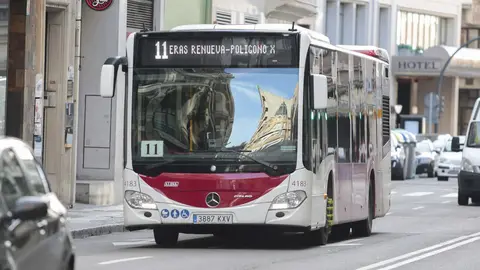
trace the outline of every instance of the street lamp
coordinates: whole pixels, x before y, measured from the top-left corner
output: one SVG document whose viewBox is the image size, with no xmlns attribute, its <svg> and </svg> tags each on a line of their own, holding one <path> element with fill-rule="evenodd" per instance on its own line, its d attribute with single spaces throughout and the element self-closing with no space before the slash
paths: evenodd
<svg viewBox="0 0 480 270">
<path fill-rule="evenodd" d="M 403 106 L 400 104 L 396 104 L 398 105 L 394 105 L 394 110 L 396 114 L 395 121 L 395 127 L 398 128 L 399 128 L 399 116 L 402 110 Z"/>
<path fill-rule="evenodd" d="M 396 104 L 398 105 L 394 105 L 394 107 L 396 114 L 400 114 L 402 110 L 403 106 L 400 104 Z"/>
<path fill-rule="evenodd" d="M 480 36 L 478 36 L 474 38 L 461 45 L 447 60 L 443 66 L 440 72 L 440 73 L 437 86 L 437 94 L 440 99 L 441 96 L 441 85 L 442 87 L 444 73 L 452 58 L 462 49 L 467 47 L 472 43 L 478 40 L 480 40 Z M 435 133 L 438 133 L 438 122 L 434 125 Z M 439 114 L 438 119 L 440 119 L 440 115 Z"/>
</svg>

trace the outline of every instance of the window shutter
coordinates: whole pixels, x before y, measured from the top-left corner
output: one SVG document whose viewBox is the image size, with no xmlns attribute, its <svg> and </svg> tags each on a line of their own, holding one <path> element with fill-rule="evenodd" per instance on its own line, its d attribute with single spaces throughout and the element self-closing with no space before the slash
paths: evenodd
<svg viewBox="0 0 480 270">
<path fill-rule="evenodd" d="M 258 18 L 258 17 L 249 16 L 245 16 L 244 19 L 244 24 L 258 24 L 259 19 Z"/>
<path fill-rule="evenodd" d="M 153 31 L 153 11 L 154 9 L 153 4 L 153 0 L 128 0 L 127 5 L 127 28 L 140 29 L 140 30 L 144 28 L 144 26 L 149 29 Z"/>
<path fill-rule="evenodd" d="M 224 25 L 231 24 L 232 20 L 231 15 L 231 13 L 223 11 L 217 11 L 216 14 L 216 23 L 219 24 Z"/>
</svg>

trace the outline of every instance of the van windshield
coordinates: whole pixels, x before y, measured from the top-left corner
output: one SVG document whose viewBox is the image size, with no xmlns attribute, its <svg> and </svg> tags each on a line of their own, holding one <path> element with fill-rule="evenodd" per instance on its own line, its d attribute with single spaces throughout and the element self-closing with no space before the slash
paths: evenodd
<svg viewBox="0 0 480 270">
<path fill-rule="evenodd" d="M 480 122 L 471 122 L 468 135 L 467 143 L 467 147 L 473 147 L 480 148 Z"/>
</svg>

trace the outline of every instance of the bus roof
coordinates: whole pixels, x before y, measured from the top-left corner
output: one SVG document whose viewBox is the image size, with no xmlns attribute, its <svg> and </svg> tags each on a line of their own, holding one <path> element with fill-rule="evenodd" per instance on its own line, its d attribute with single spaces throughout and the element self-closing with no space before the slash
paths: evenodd
<svg viewBox="0 0 480 270">
<path fill-rule="evenodd" d="M 179 32 L 184 31 L 237 31 L 241 32 L 258 31 L 270 32 L 285 33 L 306 33 L 313 39 L 314 39 L 331 44 L 328 37 L 312 30 L 296 25 L 294 25 L 296 31 L 291 31 L 292 24 L 260 24 L 244 25 L 246 24 L 239 25 L 231 24 L 227 25 L 211 24 L 192 24 L 190 25 L 184 25 L 175 27 L 170 30 L 171 31 Z"/>
<path fill-rule="evenodd" d="M 337 45 L 337 47 L 343 48 L 349 50 L 365 54 L 376 58 L 386 62 L 389 63 L 389 56 L 387 50 L 374 46 L 353 45 Z"/>
</svg>

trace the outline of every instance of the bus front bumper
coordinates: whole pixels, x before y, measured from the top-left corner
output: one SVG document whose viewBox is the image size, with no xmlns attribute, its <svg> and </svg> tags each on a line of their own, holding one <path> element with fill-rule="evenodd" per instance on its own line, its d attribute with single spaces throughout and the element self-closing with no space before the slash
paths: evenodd
<svg viewBox="0 0 480 270">
<path fill-rule="evenodd" d="M 132 208 L 128 203 L 124 201 L 124 222 L 127 230 L 131 230 L 152 229 L 156 227 L 170 227 L 182 233 L 203 233 L 208 234 L 225 229 L 237 229 L 254 227 L 258 228 L 263 227 L 275 227 L 282 231 L 305 231 L 310 229 L 311 203 L 307 198 L 301 205 L 293 209 L 270 210 L 270 203 L 247 204 L 240 206 L 229 208 L 214 209 L 210 208 L 198 208 L 172 204 L 156 203 L 157 209 L 142 209 Z"/>
</svg>

